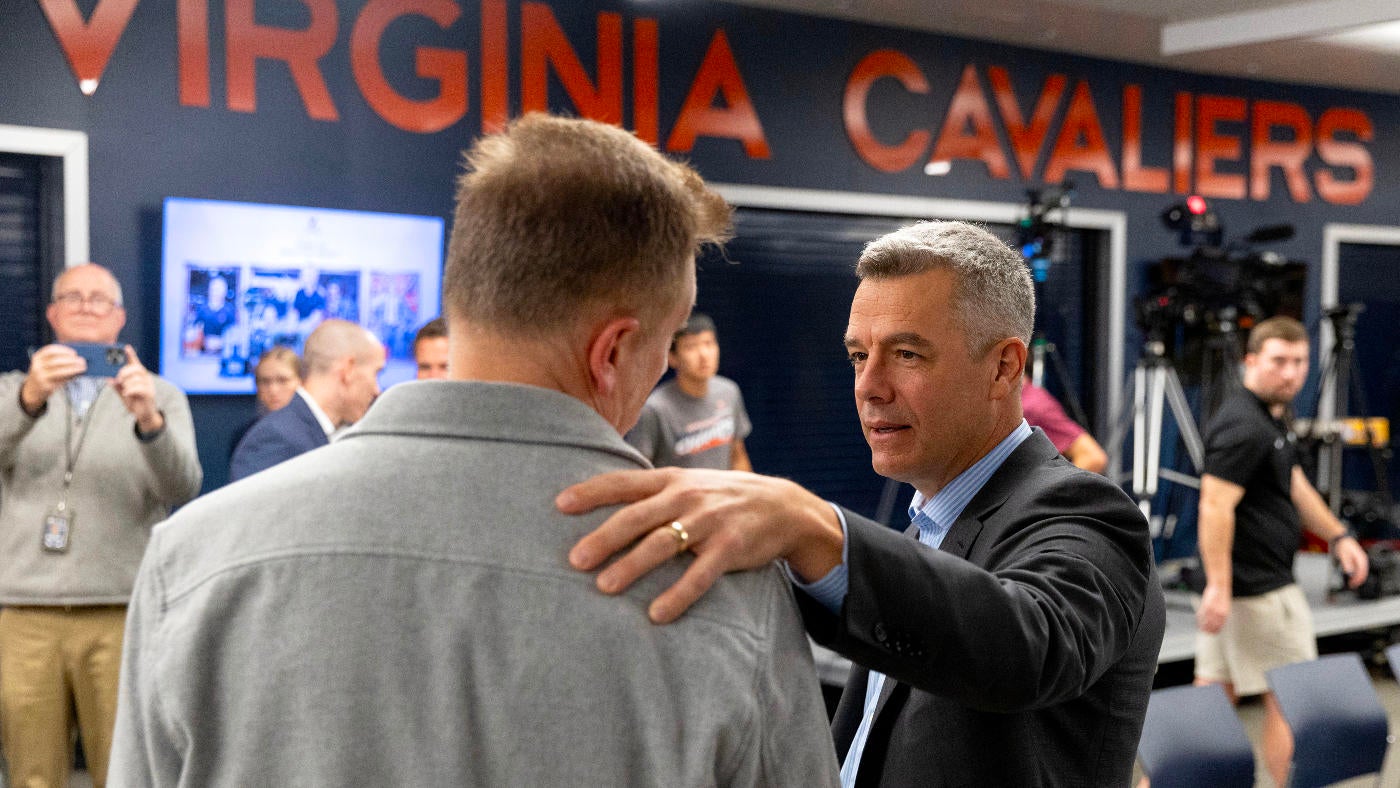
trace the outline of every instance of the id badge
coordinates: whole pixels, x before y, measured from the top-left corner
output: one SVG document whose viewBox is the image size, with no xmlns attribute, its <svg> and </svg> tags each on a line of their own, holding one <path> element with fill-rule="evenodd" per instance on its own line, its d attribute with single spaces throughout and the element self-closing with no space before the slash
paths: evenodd
<svg viewBox="0 0 1400 788">
<path fill-rule="evenodd" d="M 47 552 L 60 553 L 67 552 L 70 542 L 71 530 L 74 519 L 74 512 L 70 509 L 60 505 L 49 512 L 44 518 L 41 539 L 42 548 Z"/>
</svg>

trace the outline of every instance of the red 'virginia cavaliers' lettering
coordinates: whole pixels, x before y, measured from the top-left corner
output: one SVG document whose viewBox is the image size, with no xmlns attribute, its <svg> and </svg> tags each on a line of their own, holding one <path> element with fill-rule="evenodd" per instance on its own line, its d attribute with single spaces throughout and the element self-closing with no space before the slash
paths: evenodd
<svg viewBox="0 0 1400 788">
<path fill-rule="evenodd" d="M 872 52 L 857 63 L 846 82 L 842 114 L 848 138 L 863 161 L 882 172 L 900 172 L 924 161 L 981 163 L 990 178 L 1011 179 L 1011 158 L 1022 180 L 1036 179 L 1035 165 L 1046 155 L 1037 179 L 1049 183 L 1061 182 L 1069 171 L 1092 174 L 1101 188 L 1153 193 L 1198 193 L 1208 197 L 1269 200 L 1274 171 L 1281 173 L 1290 200 L 1307 203 L 1314 193 L 1329 203 L 1353 205 L 1364 201 L 1374 186 L 1374 165 L 1367 145 L 1373 138 L 1373 125 L 1367 113 L 1353 108 L 1328 108 L 1314 121 L 1306 109 L 1296 103 L 1183 93 L 1174 94 L 1171 151 L 1144 151 L 1144 94 L 1141 85 L 1123 84 L 1121 104 L 1122 136 L 1117 158 L 1109 146 L 1089 81 L 1078 80 L 1066 100 L 1067 77 L 1060 74 L 1047 75 L 1027 122 L 1006 68 L 989 65 L 985 70 L 991 101 L 980 68 L 968 63 L 942 117 L 920 127 L 901 130 L 903 138 L 891 145 L 872 133 L 870 90 L 879 79 L 891 78 L 910 94 L 930 94 L 929 80 L 911 57 L 893 49 Z M 1161 164 L 1144 161 L 1153 152 L 1163 157 Z M 1057 130 L 1050 127 L 1061 107 L 1064 111 Z M 1323 165 L 1308 168 L 1314 152 Z M 1010 143 L 1009 156 L 998 129 Z"/>
</svg>

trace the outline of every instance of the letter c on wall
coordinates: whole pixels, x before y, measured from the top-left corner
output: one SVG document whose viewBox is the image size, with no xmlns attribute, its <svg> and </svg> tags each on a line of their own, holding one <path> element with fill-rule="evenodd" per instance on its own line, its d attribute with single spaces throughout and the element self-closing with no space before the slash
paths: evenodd
<svg viewBox="0 0 1400 788">
<path fill-rule="evenodd" d="M 881 77 L 894 77 L 910 93 L 927 94 L 930 88 L 926 77 L 909 57 L 895 50 L 879 50 L 869 54 L 858 63 L 847 81 L 843 105 L 843 116 L 847 134 L 858 154 L 868 165 L 885 172 L 896 172 L 906 169 L 922 159 L 931 139 L 930 132 L 921 129 L 910 132 L 899 144 L 892 146 L 881 143 L 870 130 L 866 103 L 872 85 Z"/>
</svg>

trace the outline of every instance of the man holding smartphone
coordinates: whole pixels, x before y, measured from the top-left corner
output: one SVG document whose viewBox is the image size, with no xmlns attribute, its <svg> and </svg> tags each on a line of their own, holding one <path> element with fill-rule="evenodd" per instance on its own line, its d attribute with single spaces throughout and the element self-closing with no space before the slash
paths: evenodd
<svg viewBox="0 0 1400 788">
<path fill-rule="evenodd" d="M 188 403 L 182 391 L 145 369 L 129 344 L 110 354 L 125 323 L 120 286 L 113 275 L 100 265 L 88 264 L 67 269 L 57 278 L 46 316 L 58 341 L 34 351 L 28 371 L 0 375 L 0 555 L 0 701 L 0 741 L 9 765 L 8 785 L 66 785 L 74 709 L 94 785 L 104 785 L 115 712 L 126 605 L 151 526 L 197 494 L 202 480 Z"/>
</svg>

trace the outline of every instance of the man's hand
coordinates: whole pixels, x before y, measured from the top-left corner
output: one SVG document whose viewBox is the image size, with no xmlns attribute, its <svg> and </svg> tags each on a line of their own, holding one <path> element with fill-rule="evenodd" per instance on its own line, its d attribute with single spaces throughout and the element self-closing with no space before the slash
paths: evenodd
<svg viewBox="0 0 1400 788">
<path fill-rule="evenodd" d="M 1349 535 L 1338 538 L 1333 546 L 1333 552 L 1348 580 L 1348 587 L 1354 589 L 1364 583 L 1369 573 L 1369 562 L 1368 555 L 1355 538 Z"/>
<path fill-rule="evenodd" d="M 50 344 L 34 352 L 28 372 L 23 382 L 20 394 L 25 410 L 32 415 L 37 413 L 53 393 L 66 382 L 86 371 L 87 362 L 70 347 L 60 344 Z"/>
<path fill-rule="evenodd" d="M 1199 629 L 1209 634 L 1218 633 L 1224 625 L 1230 613 L 1232 590 L 1216 585 L 1207 584 L 1202 596 L 1202 600 L 1197 612 L 1197 620 Z"/>
<path fill-rule="evenodd" d="M 822 578 L 841 561 L 842 531 L 834 510 L 824 501 L 791 481 L 741 472 L 667 468 L 648 471 L 621 471 L 601 475 L 561 492 L 555 503 L 565 514 L 580 514 L 601 506 L 628 503 L 575 546 L 568 557 L 574 568 L 590 571 L 624 550 L 620 558 L 597 576 L 597 587 L 608 595 L 622 592 L 640 577 L 676 556 L 676 540 L 668 527 L 671 522 L 681 522 L 689 535 L 688 548 L 697 558 L 676 583 L 652 602 L 648 614 L 655 623 L 673 622 L 727 572 L 757 568 L 779 558 L 787 560 L 793 571 L 808 582 Z"/>
<path fill-rule="evenodd" d="M 164 427 L 164 419 L 157 406 L 154 383 L 151 374 L 141 363 L 131 346 L 127 345 L 125 349 L 128 363 L 119 370 L 113 381 L 114 390 L 118 393 L 126 409 L 135 417 L 138 430 L 145 435 L 154 432 Z"/>
</svg>

